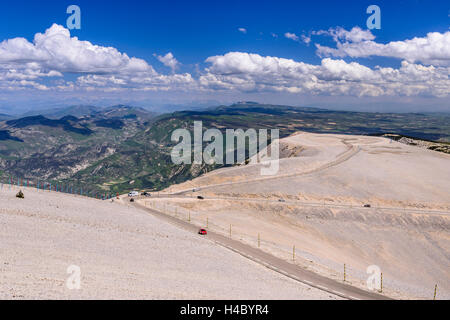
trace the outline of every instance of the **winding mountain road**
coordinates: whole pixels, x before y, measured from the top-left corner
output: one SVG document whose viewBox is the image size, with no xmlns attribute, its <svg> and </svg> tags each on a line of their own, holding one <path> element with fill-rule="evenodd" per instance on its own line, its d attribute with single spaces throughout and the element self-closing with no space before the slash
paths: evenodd
<svg viewBox="0 0 450 320">
<path fill-rule="evenodd" d="M 219 187 L 226 186 L 239 185 L 254 182 L 258 182 L 271 180 L 283 178 L 301 176 L 314 173 L 333 167 L 342 163 L 348 160 L 354 156 L 360 151 L 360 147 L 350 144 L 344 139 L 342 141 L 348 148 L 347 150 L 338 156 L 334 160 L 321 165 L 315 168 L 301 172 L 284 174 L 280 175 L 267 176 L 261 178 L 249 179 L 242 181 L 238 181 L 228 182 L 216 184 L 206 185 L 183 190 L 172 193 L 174 195 L 180 195 L 185 194 L 190 192 L 194 189 L 198 191 Z M 239 167 L 235 169 L 240 169 Z"/>
<path fill-rule="evenodd" d="M 345 299 L 354 300 L 390 300 L 390 298 L 377 293 L 363 290 L 338 281 L 333 280 L 304 269 L 296 265 L 276 257 L 259 249 L 252 247 L 241 242 L 208 230 L 208 234 L 205 239 L 216 243 L 270 269 L 302 283 Z M 144 210 L 150 214 L 185 230 L 196 233 L 198 232 L 199 227 L 188 222 L 163 213 L 153 209 L 148 208 L 134 201 L 133 205 L 138 208 Z"/>
</svg>

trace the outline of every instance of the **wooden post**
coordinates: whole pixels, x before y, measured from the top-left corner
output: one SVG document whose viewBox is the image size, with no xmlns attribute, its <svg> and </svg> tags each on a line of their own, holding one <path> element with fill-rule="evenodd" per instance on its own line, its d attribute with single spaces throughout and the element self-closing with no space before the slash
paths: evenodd
<svg viewBox="0 0 450 320">
<path fill-rule="evenodd" d="M 209 228 L 209 219 L 207 216 L 206 221 L 206 228 Z"/>
<path fill-rule="evenodd" d="M 380 286 L 380 293 L 384 292 L 383 291 L 383 273 L 381 273 L 381 277 L 380 281 L 381 279 Z"/>
<path fill-rule="evenodd" d="M 295 244 L 293 247 L 293 261 L 295 261 Z"/>
<path fill-rule="evenodd" d="M 434 292 L 434 296 L 433 300 L 436 300 L 437 289 L 437 285 L 436 283 Z"/>
<path fill-rule="evenodd" d="M 345 283 L 346 279 L 346 264 L 344 264 L 344 278 L 343 280 Z"/>
<path fill-rule="evenodd" d="M 232 236 L 232 225 L 230 223 L 229 235 L 231 239 Z"/>
<path fill-rule="evenodd" d="M 191 215 L 189 210 L 188 215 L 188 221 L 190 224 L 191 220 Z"/>
<path fill-rule="evenodd" d="M 258 248 L 260 248 L 260 233 L 258 233 Z"/>
</svg>

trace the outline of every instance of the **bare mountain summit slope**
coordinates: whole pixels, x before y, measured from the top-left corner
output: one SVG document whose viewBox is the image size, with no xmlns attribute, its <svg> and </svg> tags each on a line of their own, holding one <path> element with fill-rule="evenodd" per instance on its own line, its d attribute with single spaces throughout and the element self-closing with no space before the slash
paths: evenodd
<svg viewBox="0 0 450 320">
<path fill-rule="evenodd" d="M 379 137 L 306 133 L 302 132 L 280 140 L 280 171 L 274 176 L 260 176 L 262 164 L 250 165 L 220 169 L 188 182 L 170 188 L 171 192 L 188 191 L 195 187 L 217 193 L 254 194 L 268 196 L 278 194 L 285 196 L 316 199 L 330 198 L 334 202 L 346 202 L 364 203 L 368 201 L 373 203 L 415 207 L 440 208 L 450 209 L 450 155 L 444 154 L 407 145 Z"/>
<path fill-rule="evenodd" d="M 192 220 L 202 222 L 208 218 L 210 227 L 227 235 L 229 226 L 233 225 L 233 233 L 243 241 L 256 246 L 258 234 L 261 238 L 261 248 L 287 260 L 292 258 L 292 246 L 296 245 L 297 263 L 332 278 L 343 279 L 343 267 L 346 263 L 347 280 L 357 286 L 366 287 L 366 268 L 371 265 L 378 265 L 383 273 L 384 292 L 394 297 L 433 298 L 434 285 L 438 283 L 438 298 L 450 298 L 450 155 L 402 144 L 382 137 L 301 133 L 280 140 L 281 159 L 279 173 L 275 176 L 260 176 L 261 164 L 252 164 L 217 170 L 186 183 L 171 187 L 172 199 L 164 199 L 192 211 Z M 196 195 L 202 195 L 205 200 L 196 200 Z"/>
<path fill-rule="evenodd" d="M 337 297 L 282 276 L 196 235 L 166 223 L 142 211 L 117 202 L 102 201 L 52 192 L 38 192 L 34 189 L 24 189 L 25 199 L 16 199 L 17 188 L 10 189 L 5 184 L 0 192 L 0 299 L 303 299 L 336 299 Z M 71 265 L 80 267 L 81 285 L 79 290 L 69 290 L 65 283 L 71 275 L 66 272 Z"/>
</svg>

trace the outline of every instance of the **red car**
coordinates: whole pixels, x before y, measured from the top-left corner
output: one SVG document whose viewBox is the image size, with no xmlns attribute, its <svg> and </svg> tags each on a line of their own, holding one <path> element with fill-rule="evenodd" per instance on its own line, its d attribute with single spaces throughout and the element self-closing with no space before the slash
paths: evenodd
<svg viewBox="0 0 450 320">
<path fill-rule="evenodd" d="M 205 229 L 200 229 L 198 233 L 201 235 L 207 235 L 207 230 Z"/>
</svg>

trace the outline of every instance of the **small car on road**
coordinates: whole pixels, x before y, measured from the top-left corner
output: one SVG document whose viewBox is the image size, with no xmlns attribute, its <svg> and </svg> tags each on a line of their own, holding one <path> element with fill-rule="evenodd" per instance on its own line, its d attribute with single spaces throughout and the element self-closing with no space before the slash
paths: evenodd
<svg viewBox="0 0 450 320">
<path fill-rule="evenodd" d="M 128 196 L 129 197 L 134 197 L 139 196 L 139 192 L 135 191 L 133 191 L 129 193 Z"/>
<path fill-rule="evenodd" d="M 198 233 L 201 235 L 207 235 L 207 230 L 203 228 L 201 228 Z"/>
</svg>

